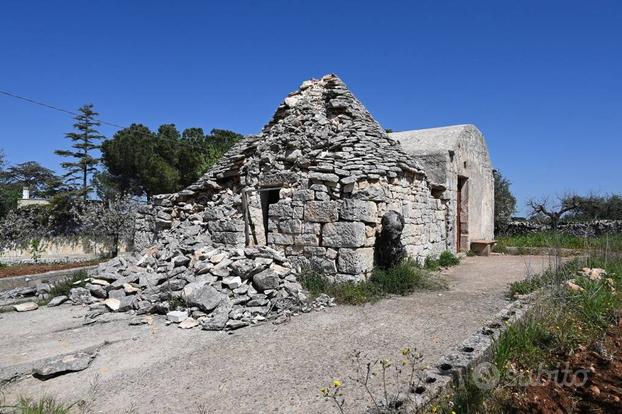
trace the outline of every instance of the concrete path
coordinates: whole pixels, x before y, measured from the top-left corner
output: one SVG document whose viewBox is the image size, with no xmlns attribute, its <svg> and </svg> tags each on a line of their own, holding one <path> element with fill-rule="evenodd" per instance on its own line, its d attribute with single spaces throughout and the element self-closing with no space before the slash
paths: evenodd
<svg viewBox="0 0 622 414">
<path fill-rule="evenodd" d="M 163 412 L 179 413 L 331 413 L 334 409 L 319 396 L 319 388 L 338 378 L 344 381 L 348 412 L 362 412 L 368 401 L 362 392 L 349 379 L 355 369 L 349 357 L 354 350 L 360 350 L 371 358 L 396 357 L 403 346 L 415 347 L 424 354 L 426 363 L 433 363 L 451 348 L 464 340 L 507 303 L 504 296 L 510 282 L 523 278 L 529 273 L 538 273 L 551 264 L 548 257 L 522 256 L 465 257 L 460 265 L 443 273 L 450 283 L 450 290 L 441 292 L 419 292 L 407 297 L 396 297 L 360 307 L 341 306 L 292 318 L 289 323 L 282 325 L 267 324 L 239 330 L 231 334 L 196 330 L 185 331 L 172 326 L 165 326 L 162 318 L 156 317 L 152 325 L 129 326 L 127 314 L 111 314 L 105 322 L 84 326 L 82 317 L 87 312 L 83 307 L 64 306 L 25 313 L 0 313 L 0 368 L 26 366 L 44 358 L 88 348 L 100 347 L 98 356 L 86 370 L 43 381 L 28 376 L 4 389 L 8 402 L 20 395 L 40 396 L 45 393 L 69 402 L 89 397 L 90 382 L 99 377 L 99 386 L 93 402 L 94 412 L 116 413 L 128 411 L 132 407 L 139 413 Z"/>
</svg>

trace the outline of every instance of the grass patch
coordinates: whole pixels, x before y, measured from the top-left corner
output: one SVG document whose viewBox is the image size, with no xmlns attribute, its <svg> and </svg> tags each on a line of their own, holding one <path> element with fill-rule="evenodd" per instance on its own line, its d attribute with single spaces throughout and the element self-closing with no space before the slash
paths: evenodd
<svg viewBox="0 0 622 414">
<path fill-rule="evenodd" d="M 37 400 L 25 397 L 20 397 L 15 407 L 3 407 L 6 408 L 12 408 L 12 413 L 21 414 L 69 414 L 71 410 L 76 404 L 65 404 L 56 400 L 56 398 L 45 396 Z"/>
<path fill-rule="evenodd" d="M 542 282 L 541 278 L 537 277 L 529 277 L 529 278 L 511 283 L 508 294 L 508 297 L 512 299 L 516 299 L 518 295 L 525 295 L 533 292 L 538 289 L 542 286 Z"/>
<path fill-rule="evenodd" d="M 541 367 L 551 368 L 579 349 L 601 339 L 611 325 L 617 322 L 618 313 L 622 307 L 622 256 L 613 257 L 593 256 L 587 261 L 587 266 L 605 268 L 610 279 L 592 280 L 577 275 L 577 270 L 586 265 L 575 260 L 541 275 L 512 284 L 510 295 L 529 293 L 540 288 L 541 292 L 527 317 L 519 323 L 507 327 L 494 345 L 492 362 L 501 374 L 501 387 L 490 391 L 483 391 L 471 384 L 472 378 L 468 377 L 466 383 L 456 387 L 451 403 L 440 407 L 436 412 L 481 413 L 513 412 L 511 393 L 522 391 L 511 386 L 518 373 L 535 372 Z M 571 279 L 584 290 L 572 290 L 565 287 L 564 283 Z"/>
<path fill-rule="evenodd" d="M 74 273 L 68 278 L 54 284 L 50 292 L 47 300 L 44 300 L 39 303 L 41 305 L 46 304 L 53 298 L 59 296 L 69 296 L 69 292 L 72 288 L 79 287 L 84 287 L 85 285 L 84 279 L 89 277 L 86 271 L 82 270 Z"/>
<path fill-rule="evenodd" d="M 575 249 L 604 250 L 622 252 L 622 234 L 611 234 L 594 237 L 581 237 L 573 235 L 550 231 L 548 232 L 543 232 L 520 235 L 508 236 L 500 236 L 496 238 L 497 243 L 492 250 L 499 253 L 505 253 L 508 247 L 516 247 L 526 252 L 528 247 L 543 248 L 560 248 Z"/>
<path fill-rule="evenodd" d="M 536 366 L 543 361 L 546 355 L 546 347 L 550 344 L 552 339 L 545 326 L 538 318 L 532 316 L 518 325 L 510 326 L 501 336 L 495 348 L 493 361 L 496 367 L 503 373 L 507 370 L 509 362 L 520 361 L 522 366 Z"/>
<path fill-rule="evenodd" d="M 369 302 L 373 302 L 379 299 L 383 296 L 381 291 L 373 284 L 368 281 L 364 281 L 359 283 L 349 282 L 343 282 L 339 283 L 331 281 L 323 273 L 307 269 L 300 273 L 298 277 L 302 285 L 308 290 L 312 297 L 316 297 L 323 293 L 335 298 L 336 303 L 355 305 Z"/>
<path fill-rule="evenodd" d="M 443 251 L 438 258 L 428 257 L 425 261 L 424 268 L 433 271 L 437 271 L 444 267 L 449 267 L 454 266 L 459 264 L 460 260 L 459 258 L 449 251 Z"/>
<path fill-rule="evenodd" d="M 579 262 L 576 259 L 563 264 L 553 263 L 551 268 L 538 275 L 534 275 L 530 276 L 525 279 L 517 281 L 511 283 L 509 289 L 507 296 L 511 299 L 516 299 L 518 295 L 523 295 L 531 293 L 543 287 L 547 286 L 549 287 L 556 286 L 565 281 L 573 277 L 576 270 L 579 266 Z"/>
<path fill-rule="evenodd" d="M 387 270 L 375 269 L 370 280 L 370 282 L 376 285 L 382 291 L 389 294 L 405 295 L 415 291 L 424 289 L 431 290 L 447 289 L 446 283 L 441 279 L 420 268 L 416 261 L 410 258 L 405 260 L 400 264 Z"/>
<path fill-rule="evenodd" d="M 335 298 L 336 303 L 355 305 L 376 301 L 389 294 L 406 295 L 415 291 L 424 289 L 433 290 L 446 288 L 446 283 L 437 276 L 431 274 L 423 269 L 412 259 L 406 259 L 400 264 L 392 268 L 384 270 L 378 269 L 374 270 L 369 280 L 358 282 L 334 282 L 322 273 L 309 269 L 304 270 L 299 276 L 299 280 L 312 296 L 317 296 L 323 293 Z"/>
<path fill-rule="evenodd" d="M 605 263 L 603 259 L 591 259 L 589 267 L 601 267 L 607 270 L 610 280 L 602 279 L 593 281 L 586 278 L 577 276 L 578 262 L 574 261 L 553 271 L 547 272 L 540 277 L 529 279 L 512 285 L 511 293 L 527 292 L 543 287 L 543 296 L 536 304 L 529 317 L 521 323 L 510 327 L 501 335 L 495 349 L 495 363 L 502 372 L 510 362 L 527 369 L 535 368 L 540 363 L 544 363 L 553 359 L 555 355 L 563 355 L 573 351 L 580 344 L 586 345 L 601 337 L 609 326 L 615 322 L 617 310 L 622 309 L 622 296 L 619 291 L 622 287 L 619 270 L 622 270 L 622 260 L 618 259 Z M 563 282 L 572 279 L 584 290 L 575 292 L 563 286 Z"/>
</svg>

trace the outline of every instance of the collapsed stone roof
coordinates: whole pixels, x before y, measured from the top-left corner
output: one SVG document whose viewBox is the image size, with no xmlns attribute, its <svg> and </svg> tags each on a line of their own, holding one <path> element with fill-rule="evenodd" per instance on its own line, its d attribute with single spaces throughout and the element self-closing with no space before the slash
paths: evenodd
<svg viewBox="0 0 622 414">
<path fill-rule="evenodd" d="M 298 90 L 288 95 L 277 109 L 272 119 L 258 135 L 248 137 L 236 145 L 209 171 L 195 184 L 187 189 L 193 191 L 217 188 L 216 183 L 222 183 L 231 177 L 243 177 L 239 185 L 257 185 L 257 182 L 244 182 L 248 176 L 259 178 L 263 175 L 285 170 L 293 172 L 305 170 L 320 174 L 332 174 L 336 180 L 345 179 L 351 182 L 364 178 L 395 177 L 407 171 L 422 174 L 421 168 L 400 147 L 397 141 L 391 138 L 337 76 L 331 74 L 316 80 L 304 81 Z"/>
</svg>

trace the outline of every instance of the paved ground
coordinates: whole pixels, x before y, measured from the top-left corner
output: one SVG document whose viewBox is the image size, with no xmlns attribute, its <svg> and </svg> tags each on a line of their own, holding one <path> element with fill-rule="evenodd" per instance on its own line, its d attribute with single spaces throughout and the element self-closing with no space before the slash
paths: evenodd
<svg viewBox="0 0 622 414">
<path fill-rule="evenodd" d="M 349 358 L 355 348 L 374 358 L 395 357 L 403 346 L 418 347 L 429 364 L 469 336 L 508 302 L 504 297 L 509 282 L 521 279 L 528 273 L 537 273 L 550 264 L 548 257 L 522 256 L 465 257 L 460 265 L 445 272 L 451 288 L 443 292 L 420 292 L 407 297 L 396 297 L 360 307 L 341 306 L 293 318 L 289 323 L 277 326 L 269 324 L 243 329 L 230 334 L 195 330 L 185 331 L 165 324 L 157 317 L 152 325 L 128 326 L 126 315 L 116 314 L 106 323 L 83 326 L 84 307 L 63 306 L 26 313 L 0 313 L 0 367 L 31 362 L 35 360 L 104 344 L 89 369 L 43 381 L 28 377 L 9 385 L 5 390 L 8 401 L 21 395 L 39 396 L 46 392 L 69 402 L 88 397 L 91 382 L 98 376 L 100 385 L 94 403 L 94 412 L 124 412 L 133 406 L 138 413 L 169 412 L 198 413 L 201 406 L 209 413 L 331 413 L 333 409 L 319 397 L 318 389 L 334 378 L 343 379 L 351 412 L 361 412 L 367 402 L 363 395 L 348 379 L 354 367 Z"/>
</svg>

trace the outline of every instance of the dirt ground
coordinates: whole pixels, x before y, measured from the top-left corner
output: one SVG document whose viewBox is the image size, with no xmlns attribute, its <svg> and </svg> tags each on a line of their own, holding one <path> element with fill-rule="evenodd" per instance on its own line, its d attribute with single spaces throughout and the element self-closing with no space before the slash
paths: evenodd
<svg viewBox="0 0 622 414">
<path fill-rule="evenodd" d="M 416 293 L 407 297 L 394 297 L 363 306 L 340 306 L 295 317 L 283 325 L 264 324 L 227 333 L 202 331 L 196 328 L 188 331 L 165 325 L 163 317 L 156 317 L 151 325 L 128 326 L 129 314 L 110 314 L 96 324 L 82 325 L 86 308 L 66 305 L 56 308 L 43 308 L 31 313 L 0 313 L 0 367 L 27 366 L 41 359 L 97 346 L 101 347 L 97 357 L 86 370 L 43 381 L 27 376 L 4 389 L 8 402 L 20 395 L 39 397 L 45 393 L 69 402 L 88 398 L 90 384 L 97 376 L 99 383 L 93 404 L 95 412 L 124 412 L 133 407 L 137 413 L 163 412 L 198 413 L 201 406 L 208 413 L 332 413 L 334 408 L 319 396 L 319 389 L 335 378 L 343 380 L 348 412 L 362 412 L 369 402 L 363 393 L 349 378 L 355 370 L 350 358 L 354 350 L 360 350 L 371 358 L 393 357 L 405 346 L 415 347 L 424 355 L 426 363 L 433 363 L 450 349 L 468 337 L 507 303 L 505 296 L 508 283 L 542 271 L 551 264 L 548 257 L 520 256 L 465 257 L 460 265 L 444 272 L 450 286 L 449 291 Z"/>
<path fill-rule="evenodd" d="M 15 265 L 0 267 L 0 278 L 16 276 L 30 275 L 43 273 L 53 271 L 70 269 L 98 264 L 101 261 L 95 260 L 92 261 L 51 264 L 37 264 Z"/>
<path fill-rule="evenodd" d="M 522 392 L 514 394 L 513 404 L 517 413 L 555 414 L 560 412 L 593 413 L 622 413 L 622 356 L 619 351 L 622 347 L 622 319 L 617 326 L 613 326 L 608 332 L 601 345 L 593 345 L 559 362 L 561 367 L 582 375 L 560 379 L 558 383 L 547 379 L 539 386 L 529 386 Z M 587 373 L 587 380 L 582 376 Z"/>
</svg>

